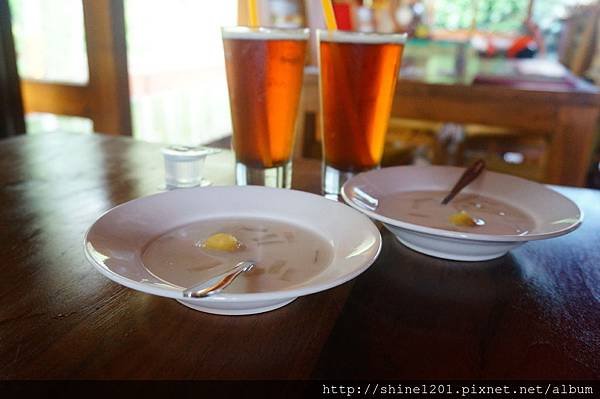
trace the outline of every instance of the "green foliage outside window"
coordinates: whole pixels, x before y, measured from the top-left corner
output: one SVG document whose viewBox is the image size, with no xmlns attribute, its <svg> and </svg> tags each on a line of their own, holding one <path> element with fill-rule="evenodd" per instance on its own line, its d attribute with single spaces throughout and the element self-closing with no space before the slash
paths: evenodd
<svg viewBox="0 0 600 399">
<path fill-rule="evenodd" d="M 475 11 L 477 12 L 476 21 L 476 28 L 481 31 L 494 32 L 515 33 L 521 31 L 524 21 L 527 16 L 527 10 L 530 0 L 430 0 L 435 10 L 433 22 L 434 29 L 444 29 L 451 30 L 470 29 Z M 596 0 L 535 0 L 533 10 L 532 19 L 540 28 L 545 39 L 547 51 L 551 53 L 555 52 L 562 25 L 561 19 L 569 15 L 569 8 L 577 5 L 586 4 Z"/>
<path fill-rule="evenodd" d="M 458 29 L 469 29 L 471 26 L 475 9 L 477 12 L 477 28 L 486 31 L 515 31 L 520 28 L 527 12 L 528 0 L 435 0 L 435 16 L 434 27 L 438 28 L 455 30 Z"/>
</svg>

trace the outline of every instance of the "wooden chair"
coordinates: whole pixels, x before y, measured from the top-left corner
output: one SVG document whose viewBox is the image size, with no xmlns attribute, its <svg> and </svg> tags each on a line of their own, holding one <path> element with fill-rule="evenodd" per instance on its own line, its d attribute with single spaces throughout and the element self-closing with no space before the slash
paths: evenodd
<svg viewBox="0 0 600 399">
<path fill-rule="evenodd" d="M 124 13 L 124 0 L 82 0 L 89 75 L 89 82 L 84 85 L 57 83 L 36 80 L 22 79 L 21 86 L 24 109 L 26 113 L 39 112 L 82 117 L 91 119 L 96 132 L 119 135 L 131 135 L 132 131 L 127 64 Z M 11 34 L 3 19 L 1 27 L 6 37 Z M 0 4 L 7 10 L 7 0 L 0 0 Z"/>
<path fill-rule="evenodd" d="M 558 48 L 560 62 L 572 71 L 575 75 L 582 76 L 590 66 L 592 62 L 596 45 L 596 33 L 599 29 L 600 7 L 600 1 L 593 4 L 575 8 L 572 14 L 562 22 L 563 24 Z"/>
</svg>

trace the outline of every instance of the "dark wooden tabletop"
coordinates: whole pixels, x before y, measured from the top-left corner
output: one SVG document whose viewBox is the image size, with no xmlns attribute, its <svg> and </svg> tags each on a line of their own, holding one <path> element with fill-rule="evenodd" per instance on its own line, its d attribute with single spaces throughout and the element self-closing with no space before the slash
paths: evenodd
<svg viewBox="0 0 600 399">
<path fill-rule="evenodd" d="M 85 260 L 82 243 L 84 232 L 101 213 L 120 203 L 159 191 L 164 178 L 159 146 L 103 135 L 50 134 L 9 139 L 0 142 L 0 249 L 2 254 L 0 286 L 0 378 L 5 379 L 105 379 L 291 379 L 520 378 L 600 378 L 600 192 L 585 189 L 559 188 L 583 209 L 586 220 L 580 229 L 564 237 L 527 244 L 497 260 L 475 263 L 450 262 L 412 252 L 383 230 L 383 250 L 377 262 L 361 276 L 339 287 L 301 298 L 278 310 L 258 315 L 234 317 L 210 315 L 192 310 L 173 300 L 145 294 L 118 285 L 100 274 Z M 320 162 L 297 160 L 294 171 L 294 187 L 311 191 L 319 190 Z M 225 152 L 211 158 L 207 166 L 207 176 L 217 184 L 233 183 L 232 154 Z"/>
</svg>

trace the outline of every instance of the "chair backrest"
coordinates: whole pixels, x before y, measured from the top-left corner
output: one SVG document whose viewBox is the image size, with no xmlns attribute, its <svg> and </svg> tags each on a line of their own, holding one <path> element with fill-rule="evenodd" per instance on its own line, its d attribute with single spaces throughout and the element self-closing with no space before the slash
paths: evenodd
<svg viewBox="0 0 600 399">
<path fill-rule="evenodd" d="M 60 83 L 22 78 L 21 85 L 24 109 L 26 113 L 47 113 L 88 118 L 92 120 L 96 132 L 118 135 L 131 135 L 132 131 L 125 31 L 124 0 L 82 0 L 85 37 L 89 75 L 89 81 L 85 84 Z M 4 5 L 8 0 L 0 0 Z"/>
<path fill-rule="evenodd" d="M 581 76 L 589 68 L 593 58 L 596 44 L 596 33 L 598 29 L 600 12 L 600 2 L 576 8 L 571 15 L 564 21 L 560 39 L 558 52 L 560 61 L 576 75 Z"/>
</svg>

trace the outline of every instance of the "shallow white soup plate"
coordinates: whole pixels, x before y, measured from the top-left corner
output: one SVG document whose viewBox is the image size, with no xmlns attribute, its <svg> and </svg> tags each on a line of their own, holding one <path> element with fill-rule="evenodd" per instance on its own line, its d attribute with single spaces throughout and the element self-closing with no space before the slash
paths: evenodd
<svg viewBox="0 0 600 399">
<path fill-rule="evenodd" d="M 102 274 L 120 284 L 147 293 L 176 299 L 185 305 L 197 310 L 215 314 L 236 315 L 260 313 L 284 306 L 298 297 L 325 290 L 341 284 L 359 275 L 374 262 L 381 248 L 381 237 L 378 229 L 369 218 L 345 205 L 328 200 L 320 196 L 299 191 L 250 186 L 227 186 L 177 190 L 158 194 L 134 200 L 118 206 L 105 213 L 89 229 L 84 239 L 85 252 L 88 259 Z M 227 293 L 227 289 L 213 296 L 196 299 L 183 297 L 182 287 L 160 279 L 151 274 L 142 261 L 142 254 L 147 245 L 158 237 L 174 229 L 192 223 L 224 218 L 249 218 L 265 218 L 290 224 L 313 231 L 328 241 L 333 251 L 333 257 L 323 271 L 311 278 L 280 290 L 261 292 Z M 199 281 L 189 281 L 188 287 L 195 285 Z"/>
<path fill-rule="evenodd" d="M 571 232 L 579 226 L 583 219 L 583 214 L 576 204 L 567 198 L 546 186 L 513 176 L 486 171 L 461 192 L 466 193 L 475 193 L 501 201 L 521 210 L 533 218 L 535 227 L 523 235 L 476 234 L 476 227 L 473 233 L 458 232 L 405 222 L 399 216 L 378 211 L 377 206 L 382 198 L 402 192 L 421 191 L 448 191 L 464 172 L 464 168 L 441 166 L 403 166 L 379 169 L 359 174 L 346 182 L 342 189 L 342 196 L 349 205 L 384 224 L 396 237 L 400 242 L 412 249 L 425 254 L 441 258 L 464 261 L 478 261 L 492 259 L 502 256 L 512 249 L 528 241 L 555 237 Z"/>
</svg>

